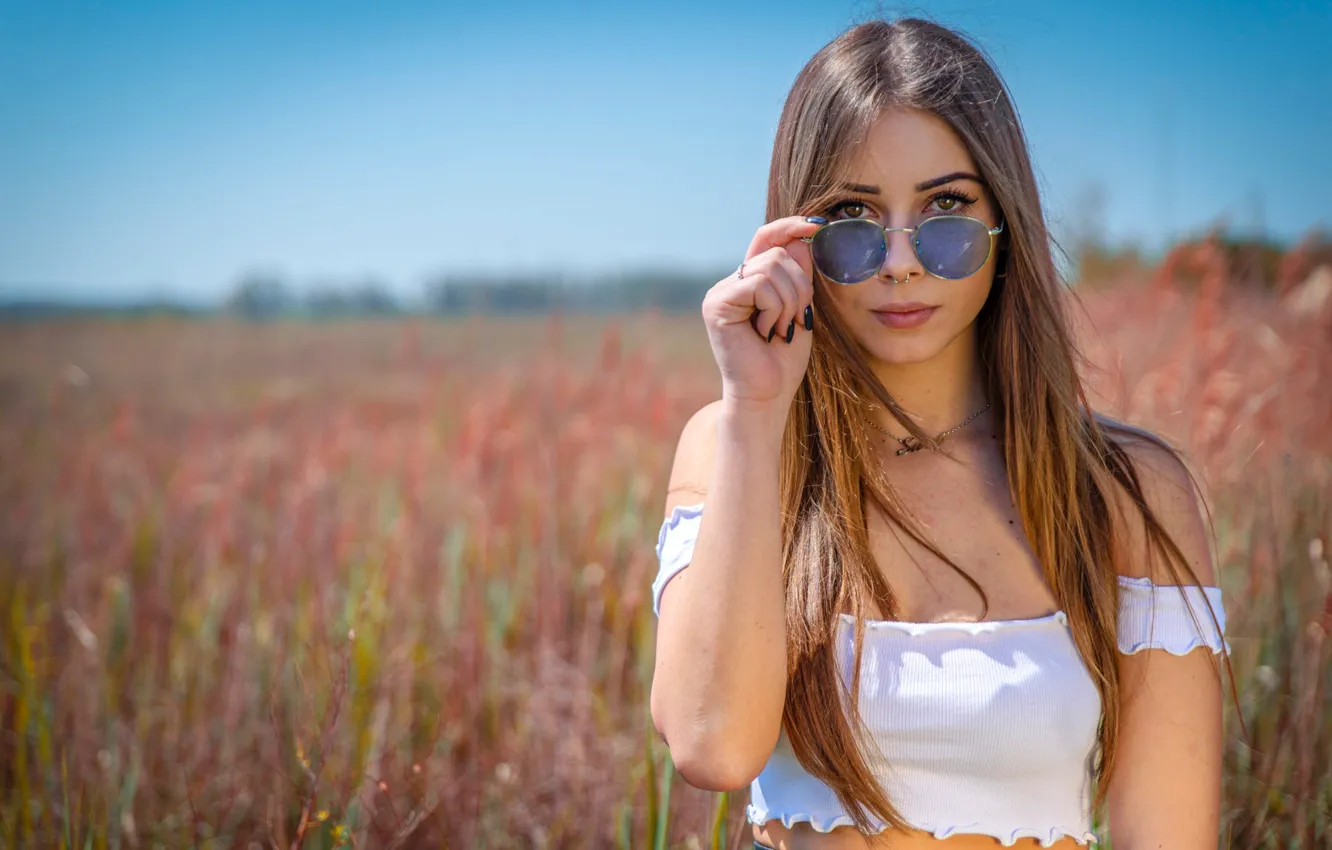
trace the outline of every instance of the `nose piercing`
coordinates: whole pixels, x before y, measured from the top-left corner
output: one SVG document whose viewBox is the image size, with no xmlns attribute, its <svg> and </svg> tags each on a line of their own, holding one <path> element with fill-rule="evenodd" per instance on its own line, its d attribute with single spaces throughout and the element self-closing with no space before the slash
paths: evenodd
<svg viewBox="0 0 1332 850">
<path fill-rule="evenodd" d="M 909 282 L 909 278 L 911 273 L 908 272 L 905 278 L 903 279 L 902 283 Z M 898 284 L 897 278 L 892 277 L 894 284 Z"/>
</svg>

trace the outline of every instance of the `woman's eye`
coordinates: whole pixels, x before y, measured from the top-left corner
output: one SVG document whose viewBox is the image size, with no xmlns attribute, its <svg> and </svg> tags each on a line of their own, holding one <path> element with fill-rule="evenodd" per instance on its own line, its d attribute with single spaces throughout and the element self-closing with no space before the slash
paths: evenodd
<svg viewBox="0 0 1332 850">
<path fill-rule="evenodd" d="M 937 194 L 931 198 L 931 202 L 938 205 L 939 210 L 946 213 L 956 213 L 962 211 L 976 202 L 977 198 L 965 195 L 955 191 L 945 191 Z"/>
<path fill-rule="evenodd" d="M 860 218 L 866 206 L 863 202 L 852 200 L 847 200 L 834 205 L 827 210 L 828 217 L 833 217 L 841 213 L 846 212 L 848 208 L 859 210 L 860 214 L 849 215 L 848 217 L 855 218 Z"/>
</svg>

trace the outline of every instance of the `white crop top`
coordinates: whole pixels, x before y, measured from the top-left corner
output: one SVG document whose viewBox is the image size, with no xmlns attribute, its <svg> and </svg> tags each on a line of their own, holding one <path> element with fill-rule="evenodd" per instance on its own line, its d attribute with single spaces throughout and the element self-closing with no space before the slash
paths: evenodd
<svg viewBox="0 0 1332 850">
<path fill-rule="evenodd" d="M 1065 612 L 1030 619 L 920 623 L 885 620 L 866 620 L 859 701 L 862 715 L 881 753 L 866 753 L 873 770 L 899 812 L 914 826 L 939 838 L 965 833 L 990 835 L 1010 847 L 1021 837 L 1036 837 L 1046 848 L 1067 835 L 1087 844 L 1100 841 L 1091 828 L 1092 780 L 1101 708 L 1100 695 L 1073 642 Z M 1190 604 L 1207 634 L 1199 636 L 1176 586 L 1157 586 L 1145 578 L 1120 577 L 1119 650 L 1130 654 L 1154 647 L 1179 655 L 1202 645 L 1229 653 L 1220 588 L 1185 586 Z M 828 786 L 802 769 L 783 730 L 765 767 L 752 784 L 747 816 L 753 824 L 809 822 L 819 833 L 854 824 Z M 665 584 L 689 563 L 701 520 L 703 503 L 676 507 L 662 525 L 656 549 L 660 567 L 652 588 L 654 611 L 658 616 Z M 838 633 L 840 674 L 849 689 L 853 656 L 853 617 L 842 613 Z M 1218 634 L 1201 599 L 1204 591 L 1223 630 Z M 888 826 L 870 815 L 879 832 Z"/>
</svg>

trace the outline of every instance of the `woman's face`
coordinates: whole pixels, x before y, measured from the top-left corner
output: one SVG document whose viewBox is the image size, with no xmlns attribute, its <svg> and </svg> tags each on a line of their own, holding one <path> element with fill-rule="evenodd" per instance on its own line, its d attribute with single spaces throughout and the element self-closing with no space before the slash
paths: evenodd
<svg viewBox="0 0 1332 850">
<path fill-rule="evenodd" d="M 971 216 L 997 227 L 999 215 L 982 184 L 971 156 L 950 126 L 935 114 L 919 110 L 886 110 L 870 128 L 861 160 L 844 178 L 856 187 L 845 191 L 820 213 L 831 221 L 846 218 L 871 218 L 888 227 L 915 226 L 930 217 L 946 214 Z M 888 364 L 918 363 L 930 360 L 955 344 L 971 345 L 972 325 L 992 286 L 997 250 L 992 250 L 983 267 L 967 278 L 949 281 L 926 273 L 911 245 L 911 233 L 887 233 L 888 255 L 877 276 L 855 285 L 826 284 L 845 322 L 872 358 Z M 926 312 L 909 315 L 898 312 L 911 307 L 929 308 Z"/>
</svg>

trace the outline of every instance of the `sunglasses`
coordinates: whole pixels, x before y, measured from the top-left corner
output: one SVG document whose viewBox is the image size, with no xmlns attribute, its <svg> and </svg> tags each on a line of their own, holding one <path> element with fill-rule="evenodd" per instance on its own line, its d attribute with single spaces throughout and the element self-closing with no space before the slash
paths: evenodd
<svg viewBox="0 0 1332 850">
<path fill-rule="evenodd" d="M 936 277 L 955 280 L 968 277 L 983 267 L 992 252 L 996 236 L 1004 230 L 1003 220 L 995 229 L 975 217 L 956 215 L 939 215 L 927 219 L 915 227 L 886 228 L 873 219 L 840 219 L 823 225 L 812 235 L 800 239 L 811 244 L 812 259 L 818 271 L 831 282 L 848 285 L 860 283 L 876 275 L 887 257 L 887 233 L 898 231 L 910 233 L 912 247 L 923 268 Z"/>
</svg>

